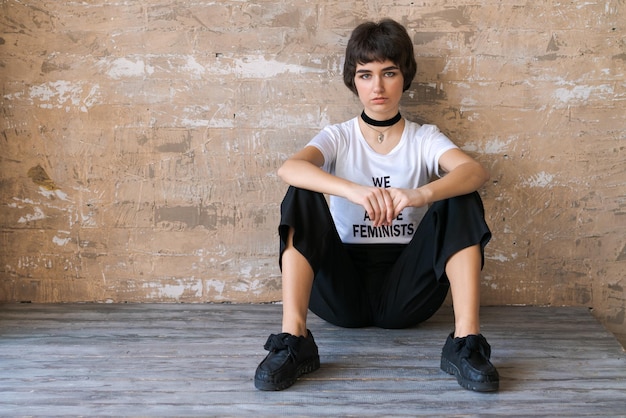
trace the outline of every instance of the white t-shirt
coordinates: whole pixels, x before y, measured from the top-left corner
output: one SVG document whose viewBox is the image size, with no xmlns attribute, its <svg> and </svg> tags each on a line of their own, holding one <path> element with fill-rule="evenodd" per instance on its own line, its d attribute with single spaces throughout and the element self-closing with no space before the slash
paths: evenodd
<svg viewBox="0 0 626 418">
<path fill-rule="evenodd" d="M 360 130 L 357 117 L 343 123 L 327 126 L 307 144 L 320 150 L 325 162 L 322 169 L 332 174 L 359 184 L 379 187 L 416 188 L 428 183 L 433 176 L 440 176 L 438 161 L 443 153 L 457 147 L 434 125 L 422 125 L 409 121 L 405 121 L 405 127 L 399 143 L 390 153 L 383 155 L 374 151 L 367 143 Z M 381 243 L 409 243 L 427 208 L 405 208 L 390 226 L 374 227 L 363 207 L 338 196 L 330 196 L 330 210 L 342 242 L 366 244 Z"/>
</svg>

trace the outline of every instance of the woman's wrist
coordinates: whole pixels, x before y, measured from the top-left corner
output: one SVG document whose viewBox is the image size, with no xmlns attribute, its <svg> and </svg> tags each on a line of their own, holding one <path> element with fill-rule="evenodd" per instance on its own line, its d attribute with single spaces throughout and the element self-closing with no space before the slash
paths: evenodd
<svg viewBox="0 0 626 418">
<path fill-rule="evenodd" d="M 433 197 L 433 193 L 429 186 L 425 185 L 416 189 L 418 197 L 417 198 L 416 206 L 421 207 L 426 206 L 432 202 Z"/>
</svg>

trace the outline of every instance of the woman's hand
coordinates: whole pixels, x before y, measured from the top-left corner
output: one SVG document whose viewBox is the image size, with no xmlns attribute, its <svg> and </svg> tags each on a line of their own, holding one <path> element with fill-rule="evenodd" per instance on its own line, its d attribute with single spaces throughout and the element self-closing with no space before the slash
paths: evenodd
<svg viewBox="0 0 626 418">
<path fill-rule="evenodd" d="M 386 188 L 370 187 L 357 185 L 351 188 L 350 194 L 347 197 L 350 201 L 363 207 L 375 227 L 382 226 L 391 225 L 394 219 L 398 217 L 403 210 L 407 207 L 421 207 L 428 204 L 428 200 L 425 191 L 420 188 L 416 189 Z"/>
<path fill-rule="evenodd" d="M 387 190 L 392 199 L 394 211 L 394 215 L 393 218 L 395 218 L 407 207 L 420 207 L 428 205 L 428 200 L 426 192 L 422 188 L 413 189 L 391 188 L 385 190 Z"/>
<path fill-rule="evenodd" d="M 375 227 L 391 224 L 395 216 L 394 200 L 388 189 L 383 188 L 354 185 L 350 190 L 346 197 L 351 202 L 362 206 Z"/>
</svg>

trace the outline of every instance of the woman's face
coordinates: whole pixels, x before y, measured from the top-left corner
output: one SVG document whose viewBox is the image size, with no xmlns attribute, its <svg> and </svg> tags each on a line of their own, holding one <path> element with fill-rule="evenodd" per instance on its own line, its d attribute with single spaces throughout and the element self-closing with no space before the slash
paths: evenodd
<svg viewBox="0 0 626 418">
<path fill-rule="evenodd" d="M 367 115 L 378 120 L 384 120 L 392 118 L 397 114 L 401 97 L 403 92 L 404 80 L 402 73 L 397 65 L 391 61 L 387 60 L 383 62 L 374 61 L 366 64 L 357 64 L 355 75 L 355 84 L 359 98 L 365 109 Z"/>
</svg>

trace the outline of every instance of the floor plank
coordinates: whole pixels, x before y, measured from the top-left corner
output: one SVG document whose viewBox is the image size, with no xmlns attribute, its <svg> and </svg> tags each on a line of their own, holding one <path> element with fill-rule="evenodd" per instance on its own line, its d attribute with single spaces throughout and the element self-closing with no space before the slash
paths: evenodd
<svg viewBox="0 0 626 418">
<path fill-rule="evenodd" d="M 85 304 L 51 305 L 11 304 L 0 307 L 0 416 L 96 416 L 284 416 L 452 416 L 626 416 L 626 356 L 617 341 L 583 308 L 486 307 L 482 309 L 483 331 L 493 348 L 492 360 L 501 374 L 501 391 L 489 395 L 462 390 L 453 378 L 439 370 L 440 351 L 453 322 L 450 308 L 442 308 L 432 319 L 416 328 L 403 330 L 343 329 L 328 324 L 311 314 L 309 325 L 321 350 L 322 369 L 305 377 L 287 391 L 272 393 L 256 391 L 252 381 L 254 370 L 265 354 L 262 347 L 268 334 L 277 330 L 280 320 L 281 305 L 159 304 Z"/>
</svg>

